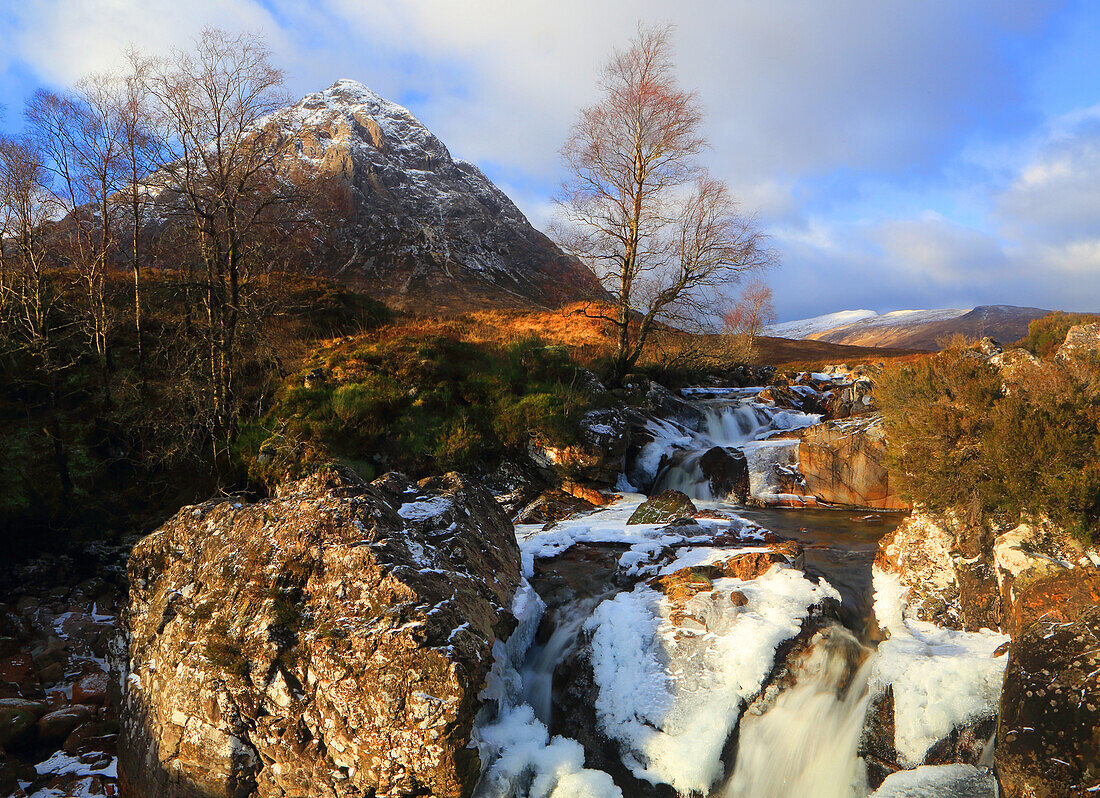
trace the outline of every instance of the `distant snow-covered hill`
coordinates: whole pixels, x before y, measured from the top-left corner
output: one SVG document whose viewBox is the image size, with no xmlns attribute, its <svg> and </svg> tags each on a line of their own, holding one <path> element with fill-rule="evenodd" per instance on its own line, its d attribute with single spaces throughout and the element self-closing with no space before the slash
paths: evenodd
<svg viewBox="0 0 1100 798">
<path fill-rule="evenodd" d="M 989 336 L 1003 343 L 1011 343 L 1023 337 L 1031 320 L 1046 315 L 1049 311 L 1037 308 L 1002 305 L 990 305 L 966 309 L 940 309 L 902 310 L 881 314 L 866 310 L 845 311 L 773 325 L 765 329 L 765 335 L 797 339 L 809 339 L 852 345 L 933 350 L 940 349 L 942 342 L 958 333 L 971 338 Z"/>
</svg>

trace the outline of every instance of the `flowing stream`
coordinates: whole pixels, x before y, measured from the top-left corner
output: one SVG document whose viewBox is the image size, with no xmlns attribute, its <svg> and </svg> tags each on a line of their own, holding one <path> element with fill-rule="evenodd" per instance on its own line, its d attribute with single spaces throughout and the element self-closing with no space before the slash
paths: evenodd
<svg viewBox="0 0 1100 798">
<path fill-rule="evenodd" d="M 737 506 L 714 494 L 698 460 L 714 446 L 745 452 L 753 495 L 783 492 L 775 474 L 797 457 L 797 441 L 782 437 L 783 432 L 812 424 L 817 417 L 763 407 L 744 391 L 695 400 L 704 423 L 673 442 L 653 480 L 652 494 L 669 488 L 683 491 L 701 506 L 735 514 L 783 537 L 796 539 L 803 545 L 805 574 L 824 579 L 841 594 L 840 622 L 827 623 L 788 664 L 777 685 L 749 707 L 740 718 L 736 746 L 723 757 L 725 777 L 713 786 L 708 798 L 863 798 L 869 793 L 866 770 L 857 753 L 869 701 L 868 681 L 874 666 L 878 629 L 872 609 L 871 568 L 880 538 L 900 523 L 900 515 L 820 509 L 766 509 Z M 554 673 L 582 641 L 585 624 L 597 606 L 618 592 L 613 576 L 623 545 L 605 544 L 604 557 L 540 559 L 532 584 L 546 604 L 539 633 L 517 670 L 522 683 L 520 699 L 547 728 L 554 729 Z M 548 794 L 513 785 L 514 792 L 492 793 L 567 798 L 561 787 Z M 586 787 L 585 796 L 605 794 Z M 589 544 L 588 551 L 601 551 L 600 544 Z"/>
</svg>

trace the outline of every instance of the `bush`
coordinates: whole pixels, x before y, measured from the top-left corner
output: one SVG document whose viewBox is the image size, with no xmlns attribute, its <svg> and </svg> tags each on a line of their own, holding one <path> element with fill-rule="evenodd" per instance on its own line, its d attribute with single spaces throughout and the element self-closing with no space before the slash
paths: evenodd
<svg viewBox="0 0 1100 798">
<path fill-rule="evenodd" d="M 574 442 L 581 415 L 597 403 L 575 363 L 563 347 L 546 346 L 538 337 L 526 337 L 501 345 L 461 340 L 458 330 L 426 335 L 411 333 L 345 340 L 317 351 L 299 373 L 291 376 L 277 396 L 273 409 L 257 424 L 283 442 L 276 449 L 287 449 L 286 441 L 350 462 L 367 463 L 379 457 L 385 466 L 416 475 L 489 466 L 506 453 L 522 451 L 532 434 L 559 446 Z M 261 455 L 266 442 L 243 456 L 249 461 L 249 472 L 270 484 L 278 458 Z M 307 373 L 311 387 L 304 387 Z"/>
<path fill-rule="evenodd" d="M 1067 313 L 1059 310 L 1030 322 L 1027 335 L 1016 344 L 1040 357 L 1045 357 L 1055 352 L 1065 340 L 1069 329 L 1073 326 L 1100 321 L 1100 314 Z"/>
<path fill-rule="evenodd" d="M 891 465 L 901 480 L 904 494 L 911 500 L 937 510 L 965 508 L 974 520 L 992 516 L 1011 522 L 1033 514 L 1046 515 L 1069 532 L 1084 539 L 1095 539 L 1100 529 L 1100 365 L 1094 362 L 1070 371 L 1049 358 L 1015 390 L 1005 393 L 998 370 L 973 350 L 956 346 L 914 363 L 887 368 L 880 379 L 878 394 L 889 433 Z"/>
</svg>

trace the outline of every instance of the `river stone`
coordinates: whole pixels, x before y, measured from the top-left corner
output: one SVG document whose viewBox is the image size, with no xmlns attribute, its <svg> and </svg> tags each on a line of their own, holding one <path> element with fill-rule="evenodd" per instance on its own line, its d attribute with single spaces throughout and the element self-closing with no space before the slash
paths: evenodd
<svg viewBox="0 0 1100 798">
<path fill-rule="evenodd" d="M 1003 798 L 1067 798 L 1086 795 L 1100 780 L 1100 681 L 1095 677 L 1100 669 L 1100 607 L 1091 607 L 1073 621 L 1042 619 L 1031 622 L 1011 643 L 1000 707 L 1000 719 L 995 757 Z"/>
<path fill-rule="evenodd" d="M 747 500 L 749 493 L 749 472 L 745 453 L 737 449 L 717 446 L 708 450 L 699 458 L 698 463 L 703 475 L 708 481 L 712 496 L 721 500 L 732 500 L 743 504 Z"/>
<path fill-rule="evenodd" d="M 91 708 L 83 705 L 77 704 L 50 712 L 39 718 L 37 723 L 38 741 L 43 742 L 59 742 L 63 740 L 75 729 L 80 725 L 92 719 L 93 715 Z"/>
<path fill-rule="evenodd" d="M 629 525 L 670 523 L 679 519 L 692 517 L 698 510 L 690 498 L 680 491 L 672 490 L 666 490 L 647 499 L 632 514 L 627 523 Z"/>
<path fill-rule="evenodd" d="M 188 507 L 136 546 L 129 560 L 130 598 L 125 614 L 130 671 L 122 710 L 119 767 L 121 795 L 133 798 L 229 798 L 239 796 L 347 796 L 456 798 L 469 795 L 480 773 L 478 754 L 468 743 L 496 641 L 507 636 L 515 623 L 509 610 L 520 576 L 519 554 L 512 525 L 485 489 L 456 473 L 415 483 L 393 473 L 367 484 L 348 472 L 329 467 L 304 480 L 281 487 L 276 497 L 252 504 L 226 498 Z"/>
</svg>

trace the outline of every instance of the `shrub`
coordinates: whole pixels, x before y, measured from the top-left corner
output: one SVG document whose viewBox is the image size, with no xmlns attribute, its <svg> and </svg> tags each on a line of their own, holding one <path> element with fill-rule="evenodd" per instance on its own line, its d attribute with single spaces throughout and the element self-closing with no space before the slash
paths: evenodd
<svg viewBox="0 0 1100 798">
<path fill-rule="evenodd" d="M 889 433 L 891 465 L 898 475 L 907 498 L 936 510 L 965 508 L 974 520 L 994 516 L 1010 521 L 1032 514 L 1046 515 L 1073 535 L 1091 540 L 1100 530 L 1100 365 L 1087 363 L 1071 371 L 1048 358 L 1017 390 L 1005 392 L 997 369 L 971 349 L 955 346 L 918 362 L 887 368 L 880 379 L 878 393 Z"/>
<path fill-rule="evenodd" d="M 477 343 L 460 339 L 457 327 L 422 335 L 407 329 L 400 333 L 341 341 L 315 353 L 301 372 L 290 377 L 259 426 L 278 433 L 272 440 L 290 441 L 347 461 L 369 464 L 379 458 L 384 466 L 417 475 L 490 466 L 503 454 L 522 450 L 533 433 L 560 446 L 574 441 L 580 416 L 598 402 L 565 347 L 547 346 L 537 337 L 527 336 L 501 344 Z M 254 450 L 248 471 L 270 483 L 278 457 L 263 455 L 265 448 L 275 454 L 287 448 L 285 443 L 273 448 L 266 442 Z M 306 375 L 319 369 L 308 388 L 304 387 Z"/>
<path fill-rule="evenodd" d="M 1072 326 L 1100 321 L 1100 314 L 1067 313 L 1062 311 L 1056 311 L 1030 322 L 1027 335 L 1018 342 L 1018 346 L 1025 348 L 1040 357 L 1045 357 L 1056 351 L 1066 339 L 1068 331 Z"/>
</svg>

